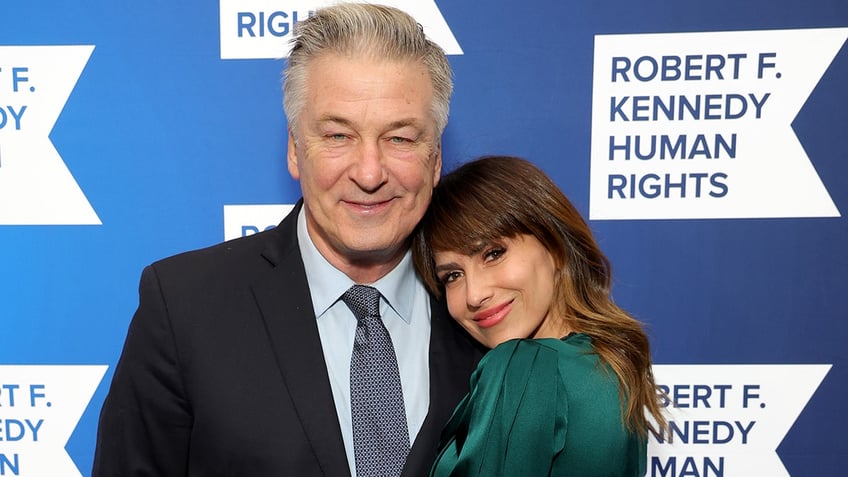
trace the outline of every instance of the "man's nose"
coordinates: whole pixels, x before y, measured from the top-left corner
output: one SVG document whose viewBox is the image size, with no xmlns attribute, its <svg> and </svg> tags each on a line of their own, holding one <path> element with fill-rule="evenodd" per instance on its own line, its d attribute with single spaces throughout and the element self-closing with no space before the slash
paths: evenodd
<svg viewBox="0 0 848 477">
<path fill-rule="evenodd" d="M 350 170 L 350 177 L 361 189 L 369 192 L 377 189 L 387 181 L 387 173 L 385 167 L 384 157 L 377 141 L 362 141 L 357 148 L 353 164 Z"/>
</svg>

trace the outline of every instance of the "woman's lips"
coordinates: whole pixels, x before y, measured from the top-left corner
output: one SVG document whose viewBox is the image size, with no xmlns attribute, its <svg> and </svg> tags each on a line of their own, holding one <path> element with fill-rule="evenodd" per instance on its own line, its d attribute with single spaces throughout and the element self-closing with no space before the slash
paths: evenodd
<svg viewBox="0 0 848 477">
<path fill-rule="evenodd" d="M 488 328 L 494 326 L 499 323 L 504 319 L 511 309 L 512 300 L 476 313 L 473 317 L 473 319 L 478 326 L 482 328 Z"/>
</svg>

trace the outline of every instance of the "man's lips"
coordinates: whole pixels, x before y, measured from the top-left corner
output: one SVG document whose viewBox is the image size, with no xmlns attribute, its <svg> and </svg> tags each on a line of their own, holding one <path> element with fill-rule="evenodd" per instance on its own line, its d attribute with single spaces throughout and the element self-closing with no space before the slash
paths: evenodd
<svg viewBox="0 0 848 477">
<path fill-rule="evenodd" d="M 368 201 L 361 201 L 344 200 L 343 202 L 349 207 L 359 211 L 367 212 L 378 211 L 386 207 L 391 203 L 392 199 L 388 199 L 383 201 L 376 201 L 372 200 Z"/>
<path fill-rule="evenodd" d="M 512 300 L 489 308 L 488 308 L 477 313 L 473 316 L 473 319 L 477 325 L 482 328 L 488 328 L 494 326 L 502 321 L 511 310 Z"/>
</svg>

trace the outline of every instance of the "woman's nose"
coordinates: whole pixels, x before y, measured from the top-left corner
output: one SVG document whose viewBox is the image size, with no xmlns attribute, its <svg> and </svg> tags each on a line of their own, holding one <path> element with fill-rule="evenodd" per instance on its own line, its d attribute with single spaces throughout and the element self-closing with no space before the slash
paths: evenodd
<svg viewBox="0 0 848 477">
<path fill-rule="evenodd" d="M 492 288 L 489 286 L 485 277 L 479 274 L 466 272 L 465 280 L 466 288 L 466 301 L 468 306 L 472 308 L 479 308 L 485 304 L 492 295 Z"/>
</svg>

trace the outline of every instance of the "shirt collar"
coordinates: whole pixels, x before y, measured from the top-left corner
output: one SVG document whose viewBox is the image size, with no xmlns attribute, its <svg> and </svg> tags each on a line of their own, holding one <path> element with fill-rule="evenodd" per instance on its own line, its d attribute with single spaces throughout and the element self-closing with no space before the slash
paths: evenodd
<svg viewBox="0 0 848 477">
<path fill-rule="evenodd" d="M 297 228 L 298 243 L 306 274 L 316 318 L 319 318 L 337 302 L 343 293 L 355 283 L 346 275 L 328 262 L 316 248 L 307 231 L 305 206 L 298 215 Z M 367 284 L 378 289 L 386 302 L 405 322 L 410 323 L 414 289 L 420 282 L 414 270 L 411 253 L 408 249 L 399 264 L 386 275 L 373 284 Z"/>
</svg>

